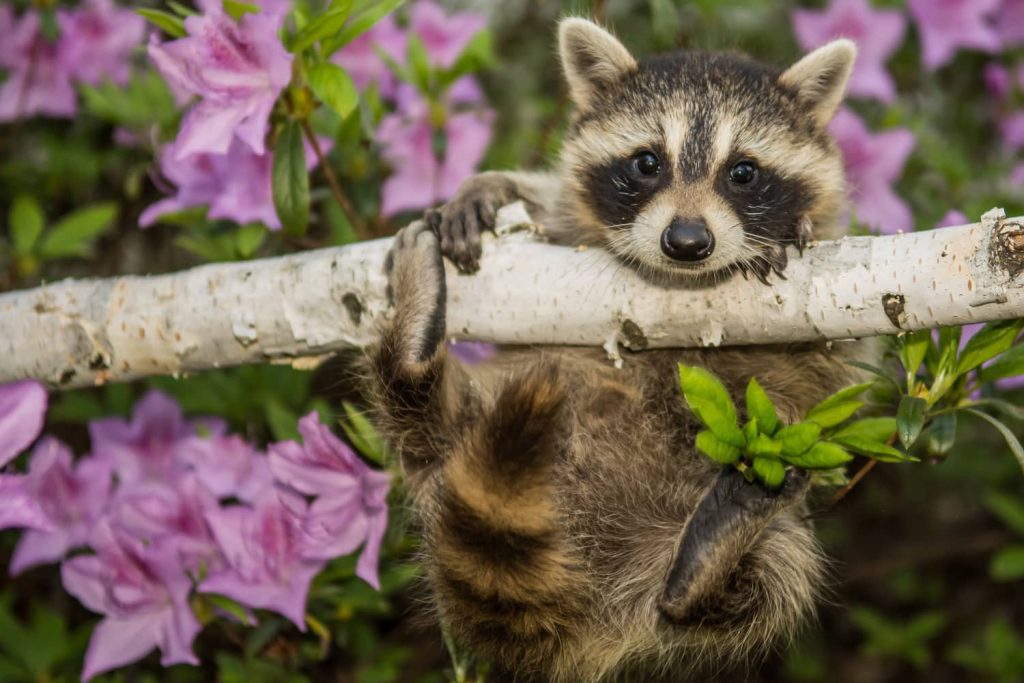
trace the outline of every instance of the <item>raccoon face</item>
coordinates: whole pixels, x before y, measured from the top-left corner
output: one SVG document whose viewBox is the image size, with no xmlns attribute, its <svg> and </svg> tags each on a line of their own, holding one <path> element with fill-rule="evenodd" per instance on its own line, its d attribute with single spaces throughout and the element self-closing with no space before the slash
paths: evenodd
<svg viewBox="0 0 1024 683">
<path fill-rule="evenodd" d="M 603 244 L 640 272 L 660 279 L 713 281 L 732 272 L 752 273 L 764 282 L 772 271 L 781 273 L 786 264 L 786 245 L 793 244 L 802 249 L 809 239 L 834 235 L 846 192 L 841 157 L 825 128 L 839 105 L 855 56 L 854 43 L 840 39 L 813 52 L 782 73 L 738 55 L 680 52 L 637 62 L 613 36 L 589 21 L 571 18 L 560 25 L 560 50 L 568 84 L 576 109 L 562 156 L 568 215 L 587 232 L 586 241 Z"/>
</svg>

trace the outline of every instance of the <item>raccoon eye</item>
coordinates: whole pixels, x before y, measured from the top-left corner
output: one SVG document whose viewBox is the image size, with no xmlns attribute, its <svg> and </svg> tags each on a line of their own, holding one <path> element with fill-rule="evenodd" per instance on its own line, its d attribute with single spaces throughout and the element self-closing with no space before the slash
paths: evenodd
<svg viewBox="0 0 1024 683">
<path fill-rule="evenodd" d="M 636 173 L 642 176 L 651 177 L 660 174 L 660 163 L 658 157 L 652 152 L 645 151 L 638 154 L 633 158 L 633 167 Z"/>
<path fill-rule="evenodd" d="M 733 182 L 739 184 L 747 184 L 755 179 L 757 172 L 757 167 L 752 163 L 748 161 L 743 161 L 734 165 L 729 171 L 729 179 Z"/>
</svg>

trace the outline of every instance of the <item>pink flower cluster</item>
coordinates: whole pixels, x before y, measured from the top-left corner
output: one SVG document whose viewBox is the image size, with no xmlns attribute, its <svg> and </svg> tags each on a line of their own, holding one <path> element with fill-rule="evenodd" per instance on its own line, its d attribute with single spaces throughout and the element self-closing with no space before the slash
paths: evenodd
<svg viewBox="0 0 1024 683">
<path fill-rule="evenodd" d="M 0 123 L 36 115 L 71 119 L 77 112 L 77 99 L 73 84 L 77 82 L 95 85 L 106 79 L 125 84 L 130 74 L 130 59 L 132 51 L 144 40 L 145 21 L 129 9 L 120 9 L 109 0 L 86 0 L 83 7 L 74 9 L 57 9 L 56 16 L 59 32 L 57 40 L 51 41 L 44 35 L 40 13 L 29 9 L 19 18 L 15 18 L 12 6 L 4 4 L 0 8 L 0 67 L 8 71 L 6 80 L 0 88 Z"/>
<path fill-rule="evenodd" d="M 831 0 L 824 10 L 797 9 L 792 16 L 795 34 L 802 49 L 812 49 L 838 37 L 848 37 L 858 43 L 858 57 L 849 84 L 850 95 L 892 103 L 896 96 L 895 84 L 885 65 L 901 44 L 907 29 L 907 19 L 899 9 L 873 9 L 870 0 Z M 913 135 L 907 129 L 894 129 L 872 134 L 857 116 L 846 110 L 838 115 L 830 128 L 844 153 L 856 220 L 885 233 L 913 230 L 914 224 L 910 207 L 893 192 L 891 185 L 901 176 L 904 164 L 914 145 Z M 965 49 L 994 52 L 1024 43 L 1024 0 L 908 0 L 909 10 L 921 40 L 923 63 L 928 70 L 934 70 L 950 62 L 957 52 Z M 1024 147 L 1024 113 L 1014 112 L 1002 119 L 1001 128 L 1006 144 L 1015 150 Z M 991 70 L 986 73 L 986 81 L 992 89 L 1008 90 L 1009 77 Z M 1023 164 L 1017 173 L 1024 179 Z"/>
<path fill-rule="evenodd" d="M 265 145 L 271 112 L 278 97 L 291 80 L 292 56 L 285 50 L 278 35 L 291 4 L 285 0 L 264 0 L 258 13 L 245 13 L 237 22 L 225 13 L 219 0 L 200 0 L 199 5 L 204 13 L 187 17 L 184 23 L 189 36 L 166 43 L 150 42 L 147 54 L 181 100 L 199 99 L 186 114 L 176 140 L 159 154 L 163 176 L 177 187 L 173 196 L 149 207 L 140 217 L 140 225 L 147 228 L 165 213 L 208 204 L 210 217 L 230 219 L 240 223 L 259 220 L 273 230 L 281 227 L 272 202 L 271 157 Z"/>
<path fill-rule="evenodd" d="M 312 414 L 298 423 L 303 442 L 272 443 L 265 455 L 237 436 L 228 435 L 222 422 L 212 419 L 186 420 L 176 402 L 154 390 L 137 402 L 132 419 L 106 418 L 90 423 L 91 453 L 75 460 L 67 446 L 46 436 L 33 448 L 27 474 L 0 477 L 5 503 L 0 508 L 0 528 L 24 528 L 9 569 L 16 574 L 36 565 L 63 560 L 61 574 L 65 588 L 91 610 L 105 616 L 92 635 L 82 675 L 83 681 L 141 658 L 158 647 L 164 664 L 198 663 L 191 646 L 201 627 L 189 604 L 193 593 L 214 593 L 231 598 L 246 608 L 277 611 L 304 631 L 306 598 L 312 579 L 330 559 L 362 549 L 355 573 L 377 587 L 379 552 L 387 524 L 388 474 L 371 469 Z M 0 387 L 0 456 L 9 459 L 32 442 L 41 429 L 46 396 L 40 384 L 25 382 Z M 92 553 L 66 554 L 85 547 Z"/>
<path fill-rule="evenodd" d="M 995 106 L 999 129 L 1005 151 L 1017 157 L 1018 161 L 1011 173 L 1011 184 L 1024 187 L 1024 161 L 1020 161 L 1020 154 L 1024 149 L 1024 108 L 1015 105 L 1015 101 L 1020 102 L 1019 94 L 1024 94 L 1024 62 L 1019 62 L 1011 69 L 999 63 L 994 62 L 987 65 L 983 72 L 983 79 Z M 1019 20 L 1024 22 L 1024 9 Z"/>
<path fill-rule="evenodd" d="M 494 113 L 484 106 L 483 95 L 475 79 L 467 75 L 455 81 L 441 97 L 441 102 L 431 102 L 411 85 L 399 82 L 380 53 L 405 66 L 408 36 L 415 35 L 422 41 L 434 69 L 444 71 L 452 68 L 473 37 L 486 26 L 484 17 L 475 13 L 462 12 L 449 15 L 432 0 L 420 0 L 410 7 L 408 29 L 402 30 L 391 15 L 337 53 L 332 60 L 346 69 L 361 89 L 374 83 L 383 98 L 395 105 L 395 111 L 382 119 L 376 135 L 384 158 L 394 171 L 382 188 L 382 212 L 386 217 L 402 211 L 421 209 L 450 198 L 465 179 L 471 176 L 482 159 L 491 138 Z"/>
</svg>

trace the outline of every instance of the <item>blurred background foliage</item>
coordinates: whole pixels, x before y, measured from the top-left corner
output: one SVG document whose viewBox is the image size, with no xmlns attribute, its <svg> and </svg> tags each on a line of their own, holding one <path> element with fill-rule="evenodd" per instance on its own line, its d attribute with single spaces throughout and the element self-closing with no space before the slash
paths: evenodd
<svg viewBox="0 0 1024 683">
<path fill-rule="evenodd" d="M 817 529 L 834 565 L 819 621 L 754 669 L 719 672 L 702 680 L 799 682 L 818 681 L 1024 681 L 1024 478 L 1001 437 L 975 419 L 963 419 L 954 452 L 940 463 L 878 468 L 837 505 L 816 505 Z M 138 68 L 126 87 L 108 83 L 78 88 L 80 112 L 74 119 L 23 118 L 0 126 L 0 293 L 63 277 L 165 272 L 207 262 L 272 256 L 391 234 L 416 212 L 381 216 L 381 185 L 390 173 L 373 133 L 387 109 L 373 89 L 364 92 L 357 110 L 343 120 L 323 109 L 313 117 L 317 132 L 332 141 L 329 162 L 355 213 L 340 210 L 320 171 L 313 171 L 309 227 L 302 235 L 204 218 L 203 210 L 183 210 L 144 232 L 137 227 L 140 212 L 163 195 L 154 165 L 155 147 L 173 137 L 181 115 L 168 88 L 153 68 Z M 482 169 L 541 168 L 556 158 L 569 111 L 554 50 L 554 24 L 564 14 L 585 14 L 606 21 L 638 55 L 678 48 L 737 49 L 782 66 L 801 54 L 790 23 L 794 3 L 744 0 L 451 0 L 444 7 L 483 13 L 489 28 L 466 72 L 475 74 L 496 117 Z M 420 614 L 412 540 L 404 536 L 400 504 L 396 504 L 383 555 L 381 593 L 355 577 L 352 557 L 334 561 L 315 581 L 309 603 L 311 629 L 302 635 L 284 618 L 264 614 L 255 630 L 221 619 L 205 629 L 195 644 L 202 666 L 161 669 L 157 656 L 99 679 L 105 682 L 210 681 L 249 683 L 353 681 L 363 683 L 446 681 L 456 676 L 436 625 Z M 852 106 L 872 130 L 907 128 L 917 141 L 895 190 L 911 206 L 917 229 L 931 228 L 953 208 L 974 219 L 991 206 L 1003 206 L 1009 215 L 1024 214 L 1024 186 L 1007 182 L 1016 162 L 998 134 L 999 108 L 983 83 L 982 71 L 995 60 L 1011 69 L 1024 54 L 1020 47 L 994 55 L 962 50 L 951 64 L 932 72 L 922 69 L 918 34 L 911 29 L 888 64 L 900 94 L 892 103 L 858 100 Z M 254 443 L 294 437 L 297 418 L 314 408 L 326 416 L 342 416 L 344 400 L 360 401 L 349 377 L 268 366 L 231 369 L 188 378 L 157 378 L 140 383 L 64 393 L 53 397 L 47 428 L 81 452 L 87 448 L 86 420 L 106 415 L 127 415 L 146 388 L 158 387 L 176 398 L 190 415 L 219 415 Z M 0 580 L 0 681 L 42 683 L 77 680 L 94 617 L 62 590 L 55 565 Z M 17 535 L 0 533 L 0 565 L 8 562 Z M 1003 396 L 1018 405 L 1023 393 L 1010 389 Z M 884 0 L 876 6 L 901 8 L 900 0 Z M 114 144 L 115 135 L 130 137 L 135 144 Z M 31 5 L 19 0 L 12 5 L 20 12 Z M 52 0 L 30 4 L 52 9 Z"/>
</svg>

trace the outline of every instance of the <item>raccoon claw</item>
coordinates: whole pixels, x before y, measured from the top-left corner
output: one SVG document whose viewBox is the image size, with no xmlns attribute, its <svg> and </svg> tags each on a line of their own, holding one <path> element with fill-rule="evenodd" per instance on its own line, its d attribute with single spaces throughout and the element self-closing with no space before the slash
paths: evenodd
<svg viewBox="0 0 1024 683">
<path fill-rule="evenodd" d="M 414 362 L 426 360 L 433 356 L 445 338 L 446 304 L 446 282 L 444 266 L 437 236 L 425 221 L 418 221 L 401 230 L 396 234 L 390 251 L 385 261 L 385 271 L 388 276 L 388 294 L 396 309 L 398 324 L 407 328 L 400 331 L 403 339 L 411 340 L 416 348 L 412 350 Z"/>
<path fill-rule="evenodd" d="M 425 218 L 441 240 L 441 253 L 450 259 L 462 273 L 472 273 L 478 270 L 482 249 L 481 236 L 484 231 L 494 229 L 498 209 L 516 197 L 515 185 L 507 180 L 487 174 L 483 174 L 468 181 L 448 203 L 438 209 L 428 211 Z"/>
</svg>

